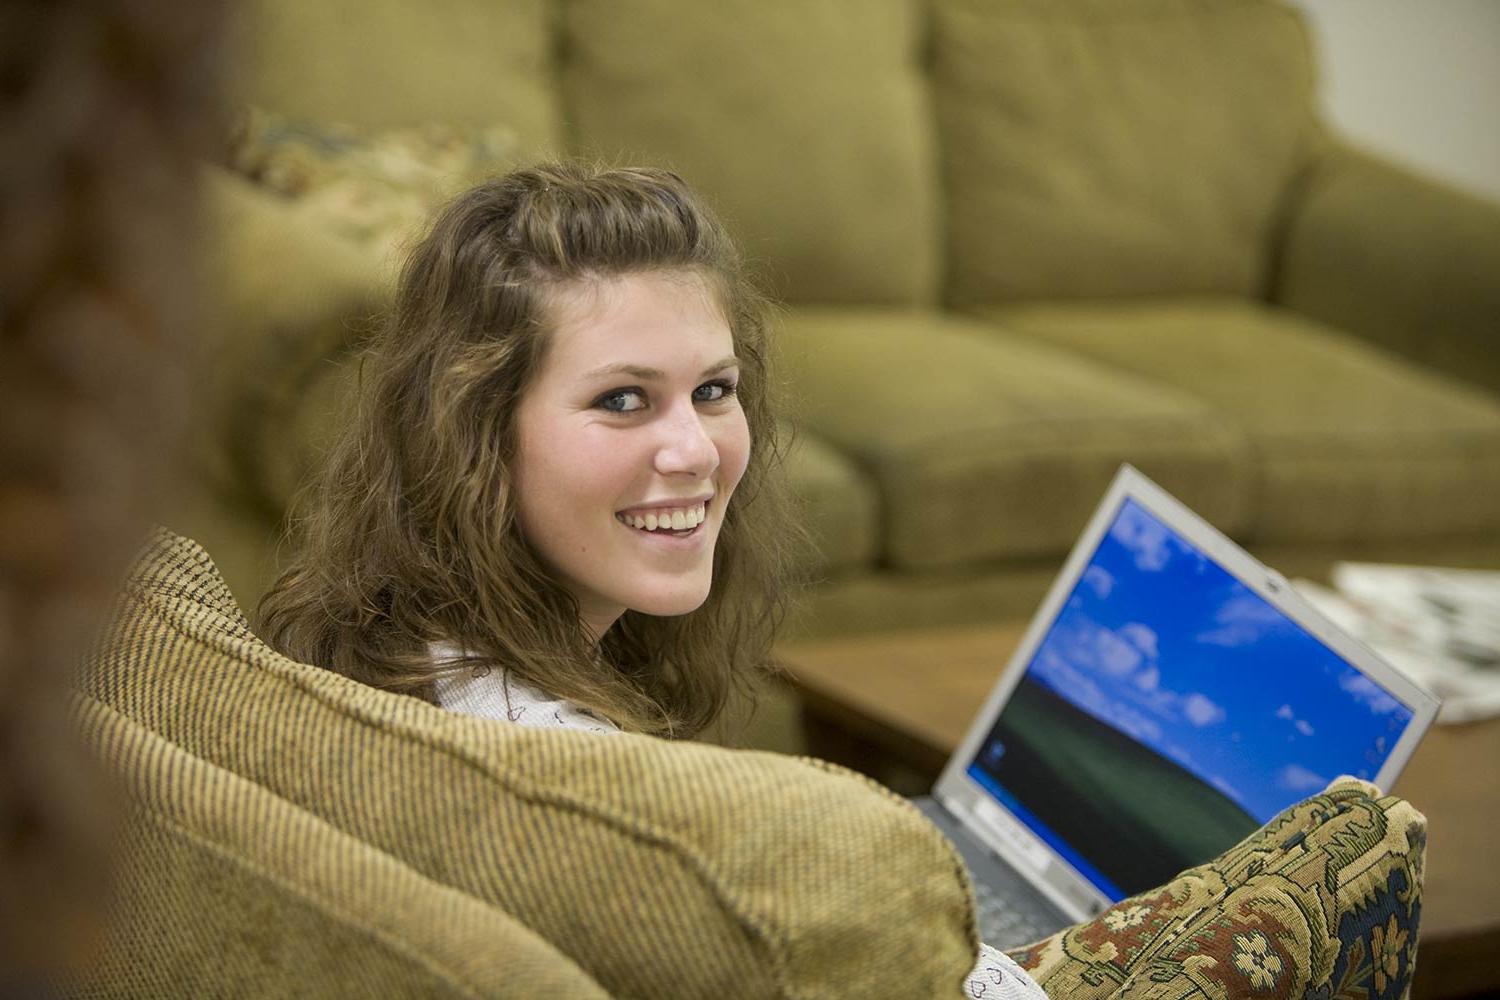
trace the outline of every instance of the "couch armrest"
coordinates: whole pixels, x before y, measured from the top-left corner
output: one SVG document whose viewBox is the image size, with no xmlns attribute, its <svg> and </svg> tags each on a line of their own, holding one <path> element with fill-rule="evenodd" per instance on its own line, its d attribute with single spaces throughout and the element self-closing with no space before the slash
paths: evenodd
<svg viewBox="0 0 1500 1000">
<path fill-rule="evenodd" d="M 1272 290 L 1273 301 L 1359 335 L 1414 360 L 1493 389 L 1500 389 L 1500 220 L 1500 205 L 1443 185 L 1346 146 L 1332 145 L 1314 168 L 1297 196 Z"/>
<path fill-rule="evenodd" d="M 289 489 L 285 467 L 300 463 L 308 449 L 301 411 L 307 404 L 310 387 L 347 353 L 385 303 L 389 283 L 377 254 L 325 230 L 290 203 L 218 167 L 208 167 L 206 179 L 206 248 L 213 320 L 204 339 L 195 453 L 208 478 L 220 492 L 279 517 Z"/>
</svg>

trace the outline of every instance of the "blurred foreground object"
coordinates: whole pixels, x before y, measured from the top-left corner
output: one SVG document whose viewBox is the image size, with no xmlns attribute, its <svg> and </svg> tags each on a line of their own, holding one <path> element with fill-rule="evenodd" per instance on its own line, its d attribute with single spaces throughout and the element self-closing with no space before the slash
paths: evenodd
<svg viewBox="0 0 1500 1000">
<path fill-rule="evenodd" d="M 4 274 L 0 303 L 0 508 L 0 993 L 19 993 L 50 965 L 79 958 L 96 928 L 104 867 L 100 845 L 110 812 L 63 720 L 64 681 L 91 637 L 128 557 L 141 542 L 175 460 L 197 312 L 194 225 L 197 164 L 216 125 L 222 5 L 216 2 L 49 2 L 7 2 L 0 21 L 0 274 Z"/>
</svg>

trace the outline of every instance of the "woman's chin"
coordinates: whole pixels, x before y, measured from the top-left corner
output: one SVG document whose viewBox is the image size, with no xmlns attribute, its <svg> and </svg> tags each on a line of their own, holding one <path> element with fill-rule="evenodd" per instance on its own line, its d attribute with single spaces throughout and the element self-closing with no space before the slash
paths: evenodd
<svg viewBox="0 0 1500 1000">
<path fill-rule="evenodd" d="M 700 588 L 684 589 L 672 589 L 661 592 L 640 595 L 628 605 L 631 609 L 639 613 L 660 617 L 673 617 L 685 615 L 697 610 L 703 605 L 709 594 L 709 588 L 705 586 Z"/>
</svg>

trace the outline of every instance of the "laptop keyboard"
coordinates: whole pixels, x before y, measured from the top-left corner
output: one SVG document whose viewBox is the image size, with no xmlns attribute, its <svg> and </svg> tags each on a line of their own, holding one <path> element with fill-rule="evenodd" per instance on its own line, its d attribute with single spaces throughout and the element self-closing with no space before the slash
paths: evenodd
<svg viewBox="0 0 1500 1000">
<path fill-rule="evenodd" d="M 1003 949 L 1032 943 L 1057 931 L 1071 921 L 1035 889 L 1012 867 L 995 856 L 967 833 L 945 809 L 930 797 L 919 797 L 912 802 L 945 833 L 963 858 L 970 872 L 975 895 L 980 939 L 992 947 Z"/>
<path fill-rule="evenodd" d="M 1002 895 L 983 881 L 975 881 L 974 886 L 981 940 L 995 948 L 1008 948 L 1036 941 L 1055 930 L 1056 916 L 1042 910 L 1030 911 L 1025 907 L 1026 899 Z"/>
</svg>

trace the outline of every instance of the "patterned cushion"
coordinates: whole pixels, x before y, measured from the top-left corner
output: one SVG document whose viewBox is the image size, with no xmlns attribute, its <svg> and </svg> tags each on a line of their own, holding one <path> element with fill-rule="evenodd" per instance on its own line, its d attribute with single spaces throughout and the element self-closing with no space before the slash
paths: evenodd
<svg viewBox="0 0 1500 1000">
<path fill-rule="evenodd" d="M 1051 995 L 1076 1000 L 1122 996 L 1229 998 L 1268 996 L 1313 998 L 1402 997 L 1411 979 L 1417 943 L 1426 823 L 1422 815 L 1401 799 L 1380 796 L 1374 785 L 1342 777 L 1324 792 L 1289 809 L 1232 850 L 1209 863 L 1184 872 L 1165 886 L 1123 901 L 1098 918 L 1011 953 Z"/>
<path fill-rule="evenodd" d="M 255 107 L 244 110 L 233 132 L 228 151 L 228 166 L 266 188 L 297 202 L 305 215 L 337 234 L 371 247 L 389 258 L 447 198 L 484 179 L 512 168 L 521 161 L 521 141 L 509 126 L 464 127 L 435 123 L 384 131 L 360 130 L 346 125 L 302 122 Z"/>
</svg>

